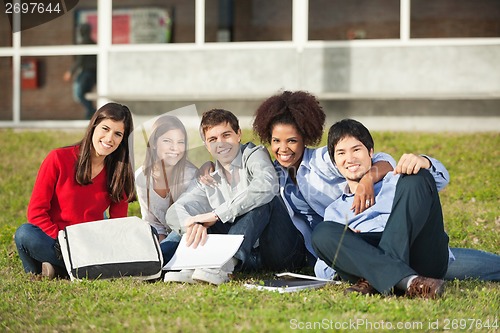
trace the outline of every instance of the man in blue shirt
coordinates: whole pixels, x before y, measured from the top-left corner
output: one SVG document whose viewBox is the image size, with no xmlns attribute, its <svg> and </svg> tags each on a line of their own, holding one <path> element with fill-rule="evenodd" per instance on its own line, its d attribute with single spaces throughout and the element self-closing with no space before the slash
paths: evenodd
<svg viewBox="0 0 500 333">
<path fill-rule="evenodd" d="M 330 129 L 328 137 L 328 147 L 329 153 L 340 172 L 347 179 L 347 185 L 341 197 L 332 203 L 325 212 L 325 222 L 320 223 L 313 232 L 313 247 L 319 257 L 336 270 L 342 278 L 356 283 L 345 292 L 359 292 L 365 294 L 388 293 L 397 289 L 412 297 L 435 298 L 442 293 L 444 286 L 443 278 L 447 270 L 449 254 L 448 249 L 448 237 L 444 230 L 442 211 L 437 188 L 447 185 L 448 173 L 436 160 L 421 156 L 414 157 L 410 166 L 398 164 L 395 173 L 390 173 L 374 186 L 375 196 L 375 204 L 362 213 L 355 215 L 351 210 L 353 196 L 361 178 L 371 167 L 374 143 L 369 131 L 360 123 L 354 120 L 348 119 L 336 123 Z"/>
</svg>

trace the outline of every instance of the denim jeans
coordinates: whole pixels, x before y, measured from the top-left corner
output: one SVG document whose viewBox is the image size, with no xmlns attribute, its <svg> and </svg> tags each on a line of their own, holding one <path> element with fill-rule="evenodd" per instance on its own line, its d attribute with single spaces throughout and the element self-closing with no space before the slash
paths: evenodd
<svg viewBox="0 0 500 333">
<path fill-rule="evenodd" d="M 90 119 L 95 112 L 96 111 L 91 100 L 86 99 L 85 94 L 92 90 L 96 83 L 96 75 L 94 71 L 83 70 L 85 71 L 80 72 L 76 78 L 73 83 L 73 93 L 75 101 L 81 103 L 84 107 L 86 111 L 86 119 Z"/>
<path fill-rule="evenodd" d="M 208 229 L 209 233 L 216 234 L 227 234 L 244 235 L 244 239 L 242 244 L 234 256 L 242 262 L 234 269 L 242 271 L 255 271 L 263 269 L 277 270 L 294 269 L 304 266 L 306 251 L 301 233 L 294 226 L 280 197 L 276 196 L 271 202 L 256 208 L 247 213 L 236 218 L 233 223 L 226 223 L 218 222 Z M 254 247 L 258 239 L 258 247 Z"/>
<path fill-rule="evenodd" d="M 65 266 L 63 260 L 58 255 L 55 248 L 56 244 L 56 239 L 54 239 L 49 236 L 38 227 L 30 223 L 24 223 L 16 230 L 15 237 L 15 241 L 17 249 L 25 271 L 27 273 L 40 274 L 42 262 L 48 262 L 53 265 L 57 272 L 64 273 L 65 271 Z"/>
<path fill-rule="evenodd" d="M 500 256 L 495 254 L 478 250 L 466 248 L 450 248 L 455 257 L 454 261 L 449 263 L 448 269 L 444 279 L 449 280 L 457 279 L 461 280 L 469 278 L 473 279 L 477 279 L 485 281 L 500 281 Z M 320 278 L 333 279 L 335 271 L 324 262 L 319 260 L 315 267 L 315 275 Z"/>
<path fill-rule="evenodd" d="M 445 278 L 447 280 L 472 278 L 487 281 L 500 281 L 500 256 L 495 254 L 478 250 L 466 248 L 450 248 L 455 257 L 455 261 L 451 262 L 446 273 Z"/>
<path fill-rule="evenodd" d="M 180 242 L 181 238 L 181 237 L 177 232 L 173 231 L 172 230 L 167 236 L 160 244 L 160 246 L 163 258 L 163 265 L 166 265 L 172 258 Z"/>
<path fill-rule="evenodd" d="M 268 204 L 272 206 L 268 225 L 262 234 L 259 241 L 259 253 L 262 259 L 262 265 L 264 269 L 275 271 L 291 271 L 296 270 L 308 265 L 308 258 L 312 256 L 306 248 L 304 239 L 300 231 L 294 225 L 282 200 L 281 196 L 277 196 Z"/>
</svg>

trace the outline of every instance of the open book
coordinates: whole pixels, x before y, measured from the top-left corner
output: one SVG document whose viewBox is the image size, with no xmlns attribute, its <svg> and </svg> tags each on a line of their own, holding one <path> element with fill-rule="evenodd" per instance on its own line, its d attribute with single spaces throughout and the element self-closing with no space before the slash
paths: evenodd
<svg viewBox="0 0 500 333">
<path fill-rule="evenodd" d="M 278 279 L 268 280 L 264 280 L 259 282 L 251 283 L 247 283 L 243 286 L 247 287 L 245 288 L 262 290 L 276 291 L 280 293 L 293 292 L 301 290 L 308 289 L 320 288 L 328 284 L 339 284 L 339 281 L 335 281 L 319 278 L 312 276 L 287 272 L 283 273 L 275 274 Z"/>
</svg>

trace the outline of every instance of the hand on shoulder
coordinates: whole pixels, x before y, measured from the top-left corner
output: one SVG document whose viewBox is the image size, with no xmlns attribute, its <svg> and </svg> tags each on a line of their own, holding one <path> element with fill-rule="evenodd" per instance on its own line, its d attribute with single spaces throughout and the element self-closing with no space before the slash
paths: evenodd
<svg viewBox="0 0 500 333">
<path fill-rule="evenodd" d="M 425 157 L 421 155 L 417 155 L 412 153 L 404 153 L 398 162 L 396 167 L 394 171 L 395 174 L 417 174 L 422 168 L 427 169 L 431 167 L 430 161 Z"/>
</svg>

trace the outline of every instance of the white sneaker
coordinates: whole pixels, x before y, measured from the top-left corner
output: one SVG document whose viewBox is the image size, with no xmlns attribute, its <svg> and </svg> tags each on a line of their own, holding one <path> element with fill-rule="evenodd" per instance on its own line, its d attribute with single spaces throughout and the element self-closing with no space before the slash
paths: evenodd
<svg viewBox="0 0 500 333">
<path fill-rule="evenodd" d="M 229 272 L 222 271 L 221 269 L 215 268 L 198 268 L 193 272 L 192 278 L 197 281 L 204 282 L 216 285 L 219 285 L 223 283 L 229 282 Z"/>
<path fill-rule="evenodd" d="M 197 281 L 206 282 L 210 284 L 219 285 L 230 281 L 229 275 L 233 273 L 234 268 L 238 261 L 236 258 L 232 258 L 220 268 L 200 268 L 196 269 L 192 275 L 192 279 Z"/>
<path fill-rule="evenodd" d="M 164 278 L 164 282 L 173 282 L 192 283 L 196 283 L 196 282 L 192 277 L 195 270 L 193 269 L 184 269 L 180 271 L 170 271 L 165 274 Z"/>
</svg>

